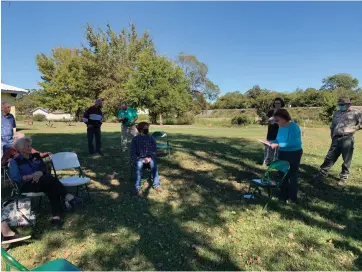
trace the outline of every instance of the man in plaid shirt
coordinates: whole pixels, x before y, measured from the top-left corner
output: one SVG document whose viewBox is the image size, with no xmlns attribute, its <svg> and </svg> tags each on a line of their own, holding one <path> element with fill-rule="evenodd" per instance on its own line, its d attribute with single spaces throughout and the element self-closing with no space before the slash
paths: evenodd
<svg viewBox="0 0 362 272">
<path fill-rule="evenodd" d="M 131 143 L 131 158 L 135 173 L 135 186 L 137 195 L 141 195 L 141 184 L 142 170 L 145 165 L 151 168 L 153 181 L 153 188 L 158 192 L 160 192 L 160 184 L 157 166 L 156 159 L 156 154 L 157 150 L 156 143 L 155 139 L 149 134 L 149 124 L 146 122 L 142 122 L 138 124 L 137 128 L 140 134 L 134 137 Z"/>
</svg>

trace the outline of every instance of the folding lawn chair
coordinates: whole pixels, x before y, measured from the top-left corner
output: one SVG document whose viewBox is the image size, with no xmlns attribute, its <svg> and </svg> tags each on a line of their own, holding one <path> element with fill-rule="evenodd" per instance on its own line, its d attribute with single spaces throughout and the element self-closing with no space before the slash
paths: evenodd
<svg viewBox="0 0 362 272">
<path fill-rule="evenodd" d="M 290 168 L 289 162 L 281 160 L 277 160 L 272 162 L 261 179 L 255 179 L 249 180 L 250 184 L 248 193 L 244 195 L 244 198 L 253 199 L 256 195 L 255 196 L 256 191 L 261 197 L 261 192 L 260 188 L 266 189 L 268 193 L 268 200 L 266 204 L 263 209 L 264 210 L 267 206 L 273 195 L 273 192 L 277 192 L 282 183 L 284 182 Z M 278 170 L 281 174 L 272 181 L 270 173 L 274 170 Z"/>
<path fill-rule="evenodd" d="M 5 249 L 1 248 L 1 255 L 4 263 L 5 269 L 5 271 L 11 271 L 12 268 L 16 271 L 79 271 L 81 270 L 66 260 L 64 259 L 57 259 L 49 262 L 30 270 L 24 266 L 8 253 L 7 253 Z"/>
<path fill-rule="evenodd" d="M 151 135 L 156 141 L 157 150 L 166 150 L 168 154 L 169 159 L 171 155 L 171 147 L 169 142 L 167 133 L 166 133 L 162 131 L 156 131 L 151 134 Z"/>
<path fill-rule="evenodd" d="M 84 187 L 87 193 L 89 200 L 91 199 L 88 188 L 87 184 L 90 182 L 90 178 L 84 176 L 83 172 L 80 165 L 77 154 L 73 152 L 58 152 L 60 153 L 52 154 L 50 157 L 55 176 L 55 177 L 59 178 L 58 177 L 57 171 L 61 170 L 70 169 L 78 169 L 79 173 L 78 175 L 70 176 L 71 177 L 60 178 L 59 180 L 64 186 L 69 187 L 76 187 L 76 195 L 79 196 L 79 188 Z"/>
</svg>

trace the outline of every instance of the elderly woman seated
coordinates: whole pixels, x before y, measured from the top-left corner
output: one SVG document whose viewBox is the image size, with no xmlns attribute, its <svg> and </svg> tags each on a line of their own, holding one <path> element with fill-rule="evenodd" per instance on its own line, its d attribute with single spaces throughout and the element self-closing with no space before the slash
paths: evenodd
<svg viewBox="0 0 362 272">
<path fill-rule="evenodd" d="M 62 205 L 62 200 L 73 206 L 82 201 L 81 199 L 69 194 L 63 184 L 59 180 L 48 173 L 46 166 L 39 153 L 31 153 L 32 148 L 31 146 L 32 142 L 31 138 L 26 137 L 20 139 L 14 144 L 19 154 L 10 161 L 9 170 L 9 174 L 12 181 L 17 183 L 21 192 L 42 192 L 46 194 L 50 201 L 52 212 L 52 224 L 59 226 L 63 226 L 63 220 L 61 219 Z"/>
</svg>

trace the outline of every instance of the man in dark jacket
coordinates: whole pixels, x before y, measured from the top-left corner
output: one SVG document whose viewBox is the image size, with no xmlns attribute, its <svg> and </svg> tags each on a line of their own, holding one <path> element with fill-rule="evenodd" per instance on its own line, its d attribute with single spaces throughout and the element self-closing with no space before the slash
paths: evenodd
<svg viewBox="0 0 362 272">
<path fill-rule="evenodd" d="M 103 100 L 102 99 L 98 99 L 95 101 L 95 105 L 91 107 L 86 110 L 83 116 L 83 121 L 87 126 L 87 133 L 88 145 L 89 153 L 92 155 L 100 155 L 101 153 L 101 127 L 103 119 L 103 114 L 101 110 L 103 104 Z M 95 136 L 95 151 L 94 153 L 93 139 Z"/>
</svg>

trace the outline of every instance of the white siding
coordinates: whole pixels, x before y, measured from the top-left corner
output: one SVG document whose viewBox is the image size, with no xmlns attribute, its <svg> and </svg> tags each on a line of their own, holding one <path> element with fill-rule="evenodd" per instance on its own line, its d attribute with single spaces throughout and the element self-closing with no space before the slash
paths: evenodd
<svg viewBox="0 0 362 272">
<path fill-rule="evenodd" d="M 66 114 L 68 113 L 61 114 L 47 113 L 44 111 L 40 109 L 38 109 L 33 112 L 33 116 L 39 114 L 41 114 L 45 116 L 47 120 L 61 120 L 65 119 L 67 120 L 72 119 L 72 118 L 71 114 Z"/>
</svg>

